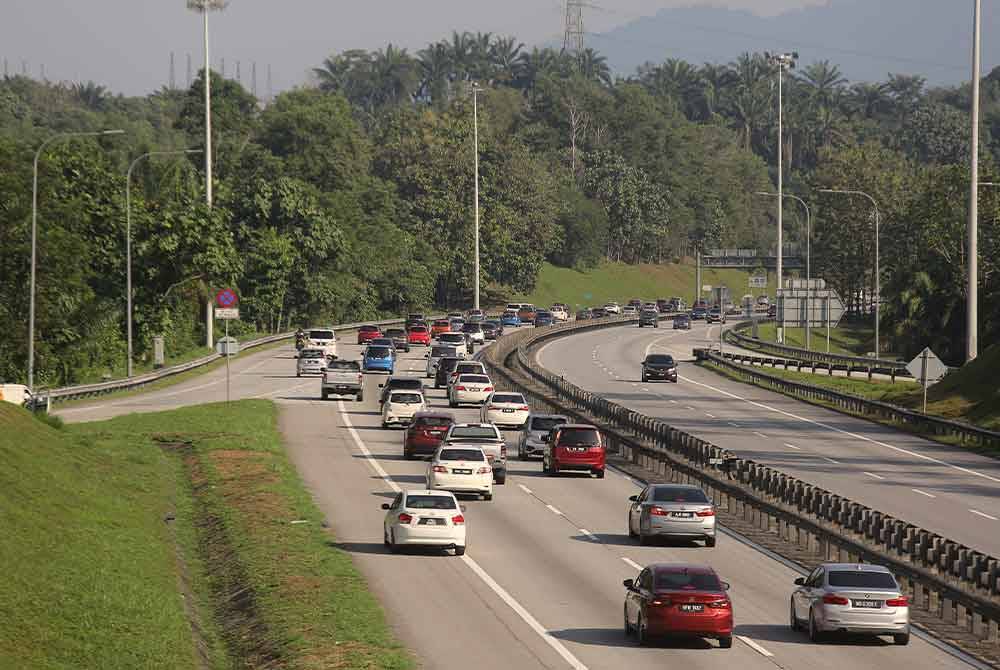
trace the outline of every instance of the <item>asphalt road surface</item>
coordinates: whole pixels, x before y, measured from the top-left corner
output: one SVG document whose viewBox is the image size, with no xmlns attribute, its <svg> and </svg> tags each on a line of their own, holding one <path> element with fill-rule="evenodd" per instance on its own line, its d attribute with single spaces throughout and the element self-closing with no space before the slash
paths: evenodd
<svg viewBox="0 0 1000 670">
<path fill-rule="evenodd" d="M 699 323 L 690 331 L 626 326 L 580 334 L 543 347 L 538 358 L 543 367 L 560 374 L 573 383 L 644 414 L 662 418 L 678 428 L 828 490 L 993 555 L 1000 555 L 1000 461 L 959 448 L 942 445 L 861 419 L 854 418 L 725 378 L 691 364 L 693 348 L 718 339 L 718 327 Z M 640 361 L 650 352 L 672 354 L 679 362 L 679 383 L 641 382 Z"/>
</svg>

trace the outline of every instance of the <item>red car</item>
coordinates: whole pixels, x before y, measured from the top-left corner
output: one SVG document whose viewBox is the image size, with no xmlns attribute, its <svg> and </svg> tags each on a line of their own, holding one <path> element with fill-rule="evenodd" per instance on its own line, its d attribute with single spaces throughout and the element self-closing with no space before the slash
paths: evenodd
<svg viewBox="0 0 1000 670">
<path fill-rule="evenodd" d="M 359 345 L 367 343 L 373 339 L 378 338 L 382 336 L 381 330 L 378 326 L 370 325 L 364 325 L 358 328 L 357 343 Z"/>
<path fill-rule="evenodd" d="M 624 626 L 626 634 L 635 634 L 641 647 L 647 645 L 653 637 L 672 636 L 715 638 L 723 649 L 732 647 L 734 621 L 732 603 L 726 592 L 730 586 L 721 580 L 710 566 L 691 564 L 652 564 L 643 569 L 636 579 L 626 579 L 623 583 L 627 590 L 624 605 Z"/>
<path fill-rule="evenodd" d="M 456 420 L 450 412 L 434 411 L 426 411 L 415 414 L 413 420 L 407 429 L 405 434 L 403 447 L 404 457 L 409 460 L 418 455 L 433 455 Z"/>
<path fill-rule="evenodd" d="M 436 338 L 439 334 L 450 332 L 450 322 L 447 318 L 433 321 L 431 328 L 431 336 Z"/>
<path fill-rule="evenodd" d="M 407 335 L 409 344 L 412 345 L 418 345 L 429 346 L 431 341 L 430 334 L 426 326 L 412 326 L 408 331 Z"/>
<path fill-rule="evenodd" d="M 600 478 L 605 478 L 606 450 L 602 435 L 595 426 L 582 424 L 564 424 L 556 428 L 551 432 L 543 454 L 543 473 L 554 475 L 564 471 L 585 471 L 593 474 Z"/>
</svg>

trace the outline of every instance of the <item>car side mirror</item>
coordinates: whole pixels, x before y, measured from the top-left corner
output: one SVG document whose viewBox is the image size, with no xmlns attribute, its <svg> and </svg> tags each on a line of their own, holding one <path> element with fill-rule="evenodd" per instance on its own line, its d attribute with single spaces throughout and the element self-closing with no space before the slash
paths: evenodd
<svg viewBox="0 0 1000 670">
<path fill-rule="evenodd" d="M 384 503 L 381 505 L 381 509 L 385 510 L 389 510 L 391 507 L 389 503 Z"/>
<path fill-rule="evenodd" d="M 624 580 L 623 581 L 623 585 L 627 589 L 631 591 L 635 588 L 633 579 L 626 579 Z"/>
<path fill-rule="evenodd" d="M 726 591 L 730 590 L 731 586 L 730 583 L 723 581 L 721 584 L 722 590 Z"/>
<path fill-rule="evenodd" d="M 799 577 L 794 580 L 794 584 L 797 585 L 801 586 L 805 584 L 805 578 L 803 577 Z"/>
<path fill-rule="evenodd" d="M 637 495 L 633 495 L 629 497 L 629 501 L 632 502 L 638 502 L 639 498 L 639 496 Z"/>
<path fill-rule="evenodd" d="M 384 383 L 380 383 L 378 386 L 379 388 L 383 388 L 385 385 Z"/>
<path fill-rule="evenodd" d="M 430 354 L 428 353 L 426 353 L 424 357 L 425 358 L 430 358 Z"/>
</svg>

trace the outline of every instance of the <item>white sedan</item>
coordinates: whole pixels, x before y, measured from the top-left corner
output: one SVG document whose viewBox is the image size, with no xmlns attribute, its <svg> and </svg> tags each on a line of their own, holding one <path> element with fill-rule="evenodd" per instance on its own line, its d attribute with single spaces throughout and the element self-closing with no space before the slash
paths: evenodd
<svg viewBox="0 0 1000 670">
<path fill-rule="evenodd" d="M 528 419 L 530 408 L 522 393 L 494 392 L 484 404 L 481 411 L 481 423 L 492 423 L 499 427 L 520 430 Z"/>
<path fill-rule="evenodd" d="M 442 445 L 431 459 L 426 474 L 427 487 L 431 490 L 443 490 L 455 493 L 466 493 L 480 495 L 486 500 L 493 500 L 493 470 L 482 448 L 473 446 L 454 446 Z"/>
<path fill-rule="evenodd" d="M 382 412 L 382 427 L 387 428 L 392 425 L 407 425 L 411 423 L 415 414 L 426 409 L 426 402 L 423 394 L 418 391 L 400 389 L 392 391 L 383 403 Z"/>
<path fill-rule="evenodd" d="M 494 391 L 493 383 L 488 376 L 481 374 L 460 374 L 449 388 L 449 405 L 454 408 L 462 404 L 483 404 Z"/>
<path fill-rule="evenodd" d="M 553 306 L 550 310 L 555 320 L 561 322 L 567 321 L 569 317 L 568 313 L 564 307 L 560 306 Z"/>
<path fill-rule="evenodd" d="M 384 521 L 384 542 L 394 554 L 406 546 L 430 546 L 454 549 L 456 556 L 464 555 L 466 548 L 466 529 L 463 511 L 454 495 L 447 491 L 416 490 L 400 492 L 392 503 L 384 503 L 381 508 L 387 511 Z"/>
<path fill-rule="evenodd" d="M 606 312 L 616 314 L 616 315 L 621 314 L 621 308 L 619 304 L 615 302 L 609 302 L 604 305 L 603 308 Z"/>
</svg>

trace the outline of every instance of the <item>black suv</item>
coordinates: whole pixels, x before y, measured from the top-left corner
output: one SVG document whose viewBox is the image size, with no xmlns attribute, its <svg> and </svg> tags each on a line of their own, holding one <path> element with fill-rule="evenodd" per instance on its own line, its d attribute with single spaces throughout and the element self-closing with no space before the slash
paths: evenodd
<svg viewBox="0 0 1000 670">
<path fill-rule="evenodd" d="M 680 314 L 675 316 L 673 320 L 673 329 L 684 329 L 691 330 L 691 317 L 687 314 Z"/>
<path fill-rule="evenodd" d="M 642 363 L 642 382 L 646 382 L 651 379 L 661 379 L 676 383 L 678 380 L 676 363 L 672 356 L 665 354 L 648 354 Z"/>
<path fill-rule="evenodd" d="M 659 317 L 659 312 L 655 310 L 647 310 L 645 309 L 639 314 L 638 325 L 641 328 L 645 326 L 651 326 L 658 329 Z"/>
<path fill-rule="evenodd" d="M 726 316 L 724 311 L 720 307 L 716 306 L 711 308 L 706 315 L 706 319 L 707 323 L 726 323 Z"/>
<path fill-rule="evenodd" d="M 423 392 L 423 383 L 421 379 L 409 377 L 390 377 L 385 383 L 378 385 L 381 389 L 380 401 L 380 405 L 384 403 L 391 391 L 398 390 L 416 391 Z"/>
<path fill-rule="evenodd" d="M 435 382 L 434 387 L 438 389 L 443 387 L 447 387 L 447 381 L 459 362 L 464 360 L 456 357 L 445 357 L 440 359 L 435 376 Z"/>
</svg>

